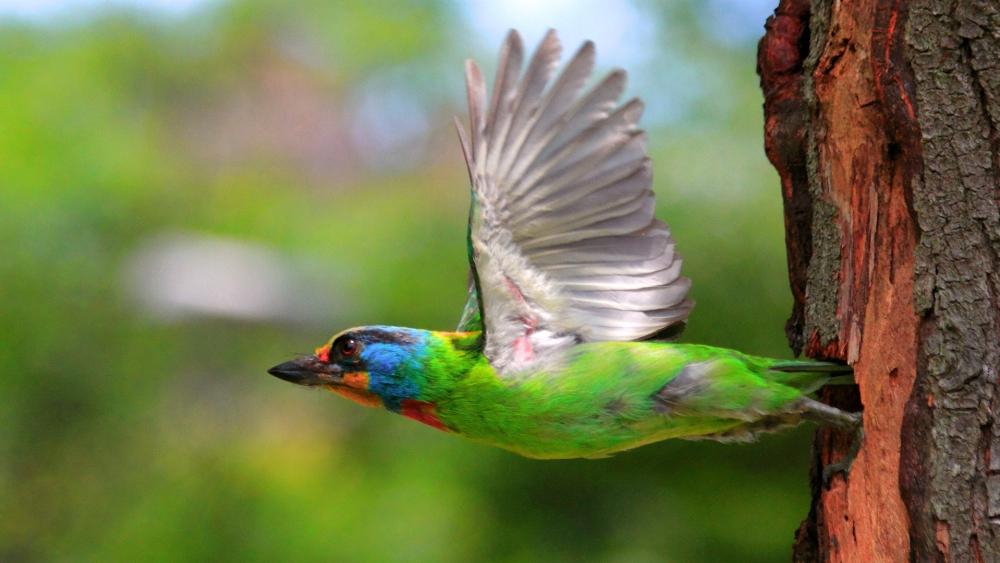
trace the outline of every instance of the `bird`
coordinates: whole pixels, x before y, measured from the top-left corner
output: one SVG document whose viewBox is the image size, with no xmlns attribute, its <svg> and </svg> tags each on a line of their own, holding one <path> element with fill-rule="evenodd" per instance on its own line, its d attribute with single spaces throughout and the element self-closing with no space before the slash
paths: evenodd
<svg viewBox="0 0 1000 563">
<path fill-rule="evenodd" d="M 851 367 L 827 362 L 764 358 L 724 348 L 676 341 L 692 310 L 689 279 L 681 275 L 681 259 L 668 226 L 654 216 L 651 161 L 646 151 L 647 135 L 637 126 L 644 107 L 639 98 L 620 103 L 627 73 L 617 68 L 588 88 L 596 58 L 594 42 L 585 41 L 554 78 L 563 50 L 555 30 L 548 30 L 524 68 L 525 48 L 519 33 L 512 29 L 503 41 L 489 98 L 483 74 L 472 59 L 465 62 L 469 130 L 454 119 L 472 190 L 466 245 L 470 265 L 465 306 L 456 330 L 444 331 L 377 325 L 350 328 L 333 336 L 313 352 L 275 366 L 268 373 L 301 386 L 324 388 L 364 406 L 382 408 L 440 430 L 536 459 L 600 458 L 666 439 L 742 441 L 808 421 L 843 429 L 858 429 L 861 414 L 843 411 L 812 398 L 826 384 L 851 382 Z"/>
</svg>

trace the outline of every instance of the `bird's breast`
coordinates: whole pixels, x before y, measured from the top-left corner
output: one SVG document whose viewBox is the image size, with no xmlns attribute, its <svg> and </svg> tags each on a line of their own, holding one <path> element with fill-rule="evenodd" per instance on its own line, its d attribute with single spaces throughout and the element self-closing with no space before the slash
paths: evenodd
<svg viewBox="0 0 1000 563">
<path fill-rule="evenodd" d="M 402 400 L 400 414 L 427 425 L 449 433 L 453 431 L 438 418 L 435 405 L 429 402 L 410 399 Z"/>
</svg>

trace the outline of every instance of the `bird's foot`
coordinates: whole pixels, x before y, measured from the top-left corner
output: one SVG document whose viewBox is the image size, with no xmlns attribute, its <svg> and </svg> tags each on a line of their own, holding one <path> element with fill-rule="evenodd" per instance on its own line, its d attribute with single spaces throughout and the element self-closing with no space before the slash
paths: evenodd
<svg viewBox="0 0 1000 563">
<path fill-rule="evenodd" d="M 844 457 L 836 463 L 832 463 L 823 467 L 822 477 L 824 486 L 829 488 L 834 477 L 839 473 L 843 473 L 846 478 L 849 473 L 855 459 L 859 452 L 864 440 L 864 431 L 863 427 L 860 423 L 860 415 L 858 423 L 854 432 L 854 436 L 850 448 Z"/>
</svg>

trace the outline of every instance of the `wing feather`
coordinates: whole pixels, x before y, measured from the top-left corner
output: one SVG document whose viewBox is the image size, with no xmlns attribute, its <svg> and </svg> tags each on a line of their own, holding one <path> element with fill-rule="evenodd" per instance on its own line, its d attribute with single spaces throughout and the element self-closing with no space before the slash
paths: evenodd
<svg viewBox="0 0 1000 563">
<path fill-rule="evenodd" d="M 460 135 L 473 189 L 469 228 L 470 275 L 469 298 L 461 325 L 484 328 L 486 356 L 501 374 L 518 372 L 549 354 L 584 341 L 641 339 L 684 322 L 692 306 L 687 296 L 691 282 L 680 275 L 681 263 L 668 227 L 654 218 L 655 202 L 652 190 L 652 167 L 646 152 L 646 135 L 637 127 L 644 105 L 636 98 L 618 106 L 627 76 L 617 69 L 581 95 L 595 64 L 595 47 L 586 41 L 553 81 L 562 48 L 554 31 L 546 34 L 521 74 L 524 51 L 520 36 L 512 30 L 504 41 L 486 114 L 486 87 L 478 67 L 470 60 L 466 65 L 470 136 Z"/>
<path fill-rule="evenodd" d="M 512 113 L 510 129 L 510 138 L 504 149 L 501 161 L 497 169 L 497 175 L 510 176 L 510 167 L 516 160 L 538 114 L 538 110 L 541 103 L 543 91 L 558 63 L 561 52 L 561 46 L 553 30 L 549 30 L 530 61 L 515 98 L 512 103 Z"/>
</svg>

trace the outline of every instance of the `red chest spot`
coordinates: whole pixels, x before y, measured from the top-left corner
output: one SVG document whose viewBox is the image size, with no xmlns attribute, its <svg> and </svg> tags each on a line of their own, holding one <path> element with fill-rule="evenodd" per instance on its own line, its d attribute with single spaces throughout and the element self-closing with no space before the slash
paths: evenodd
<svg viewBox="0 0 1000 563">
<path fill-rule="evenodd" d="M 409 399 L 404 399 L 401 405 L 401 414 L 412 419 L 446 432 L 452 431 L 436 416 L 435 409 L 435 405 L 432 403 Z"/>
</svg>

